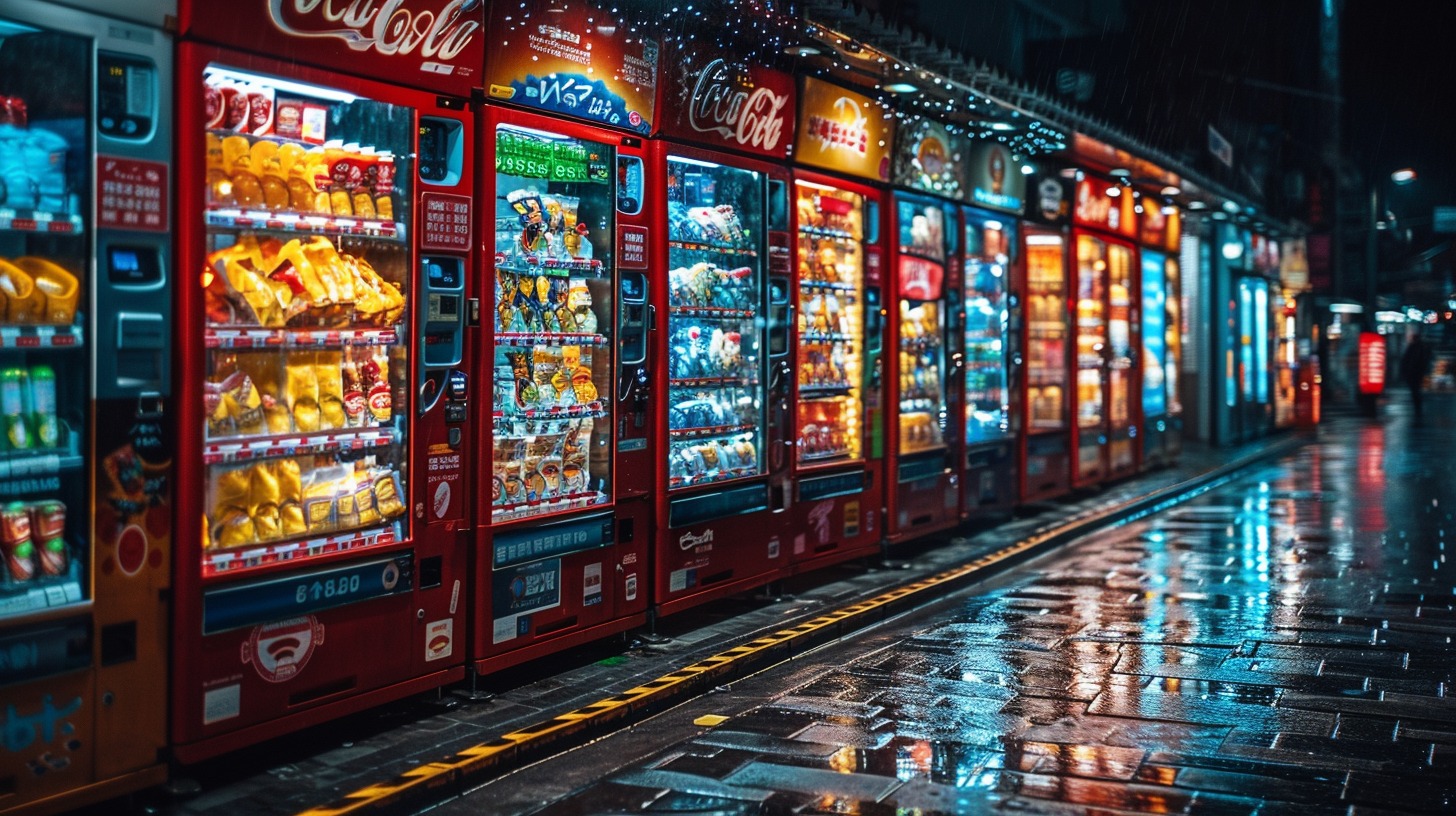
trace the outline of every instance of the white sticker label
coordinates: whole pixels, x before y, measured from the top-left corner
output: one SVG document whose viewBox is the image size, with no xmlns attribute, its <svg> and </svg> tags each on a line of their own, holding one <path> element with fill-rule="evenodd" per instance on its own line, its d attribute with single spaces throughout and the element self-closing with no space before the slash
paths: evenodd
<svg viewBox="0 0 1456 816">
<path fill-rule="evenodd" d="M 624 592 L 626 601 L 633 601 L 637 599 L 638 585 L 637 573 L 632 573 L 626 576 Z"/>
<path fill-rule="evenodd" d="M 802 555 L 806 549 L 806 537 L 802 532 L 795 535 L 793 547 L 793 551 L 795 555 Z"/>
<path fill-rule="evenodd" d="M 453 619 L 449 618 L 431 622 L 426 625 L 425 647 L 425 661 L 432 661 L 450 657 L 453 652 Z"/>
<path fill-rule="evenodd" d="M 517 636 L 517 616 L 510 616 L 505 618 L 495 619 L 492 634 L 492 643 L 495 644 L 515 639 Z"/>
<path fill-rule="evenodd" d="M 780 551 L 781 547 L 779 538 L 776 536 L 769 540 L 768 545 L 768 559 L 777 559 L 780 555 Z"/>
<path fill-rule="evenodd" d="M 204 691 L 203 725 L 208 725 L 240 716 L 240 684 L 233 684 Z"/>
<path fill-rule="evenodd" d="M 674 570 L 670 575 L 669 588 L 669 592 L 677 592 L 686 589 L 688 585 L 687 580 L 688 570 Z"/>
<path fill-rule="evenodd" d="M 597 604 L 602 601 L 602 564 L 598 562 L 585 565 L 583 575 L 583 605 L 588 606 Z"/>
</svg>

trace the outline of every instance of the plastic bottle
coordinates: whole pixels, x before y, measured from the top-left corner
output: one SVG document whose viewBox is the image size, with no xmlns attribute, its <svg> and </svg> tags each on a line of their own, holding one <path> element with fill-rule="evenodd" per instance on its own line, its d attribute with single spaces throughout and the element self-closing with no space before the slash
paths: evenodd
<svg viewBox="0 0 1456 816">
<path fill-rule="evenodd" d="M 61 445 L 61 436 L 57 408 L 56 386 L 54 369 L 46 365 L 38 365 L 31 368 L 29 374 L 30 398 L 30 427 L 33 432 L 35 444 L 43 448 L 55 448 Z"/>
<path fill-rule="evenodd" d="M 27 373 L 23 368 L 13 367 L 0 371 L 0 426 L 3 430 L 7 447 L 12 450 L 28 450 L 34 446 L 28 423 L 30 411 L 28 403 L 30 398 Z"/>
</svg>

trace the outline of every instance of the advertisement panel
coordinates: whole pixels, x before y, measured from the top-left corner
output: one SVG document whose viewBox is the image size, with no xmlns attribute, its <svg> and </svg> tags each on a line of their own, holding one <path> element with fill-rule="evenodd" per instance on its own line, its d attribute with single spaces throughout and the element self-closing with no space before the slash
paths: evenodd
<svg viewBox="0 0 1456 816">
<path fill-rule="evenodd" d="M 665 63 L 661 130 L 665 135 L 693 142 L 740 151 L 778 160 L 786 158 L 794 136 L 794 84 L 792 76 L 706 49 L 677 49 L 669 51 Z"/>
<path fill-rule="evenodd" d="M 1358 390 L 1360 394 L 1377 395 L 1383 393 L 1385 385 L 1386 363 L 1386 350 L 1384 336 L 1374 332 L 1362 332 L 1359 337 L 1358 358 Z"/>
<path fill-rule="evenodd" d="M 1144 195 L 1142 201 L 1144 209 L 1139 224 L 1139 238 L 1142 244 L 1175 252 L 1179 250 L 1181 235 L 1181 216 L 1176 207 L 1161 204 L 1155 196 Z"/>
<path fill-rule="evenodd" d="M 526 0 L 521 4 L 494 3 L 490 24 L 495 47 L 486 55 L 484 84 L 491 99 L 645 134 L 653 130 L 659 48 L 655 40 L 640 36 L 611 13 L 579 0 Z"/>
<path fill-rule="evenodd" d="M 806 78 L 800 99 L 797 135 L 794 154 L 798 162 L 873 180 L 888 181 L 890 174 L 890 150 L 894 137 L 894 120 L 880 104 L 858 93 L 812 78 Z"/>
<path fill-rule="evenodd" d="M 1074 222 L 1079 226 L 1089 226 L 1129 237 L 1137 236 L 1137 225 L 1133 199 L 1130 191 L 1121 188 L 1114 182 L 1099 178 L 1085 177 L 1077 183 L 1074 211 Z"/>
<path fill-rule="evenodd" d="M 1074 185 L 1071 169 L 1047 165 L 1028 178 L 1028 188 L 1023 215 L 1028 221 L 1062 227 L 1070 221 L 1071 213 L 1072 190 Z"/>
<path fill-rule="evenodd" d="M 920 118 L 899 128 L 896 139 L 893 167 L 894 184 L 917 190 L 962 200 L 965 194 L 964 167 L 964 140 L 952 136 L 941 123 L 925 118 Z"/>
<path fill-rule="evenodd" d="M 180 34 L 240 49 L 273 55 L 280 59 L 322 66 L 347 65 L 357 75 L 469 97 L 472 88 L 481 85 L 480 66 L 485 63 L 484 0 L 394 0 L 384 3 L 329 3 L 316 0 L 246 0 L 230 3 L 184 3 L 180 10 Z"/>
<path fill-rule="evenodd" d="M 1005 144 L 981 141 L 972 143 L 967 152 L 967 165 L 972 202 L 981 207 L 1017 214 L 1022 213 L 1026 192 L 1026 177 L 1021 171 L 1020 163 L 1013 161 L 1010 149 Z"/>
</svg>

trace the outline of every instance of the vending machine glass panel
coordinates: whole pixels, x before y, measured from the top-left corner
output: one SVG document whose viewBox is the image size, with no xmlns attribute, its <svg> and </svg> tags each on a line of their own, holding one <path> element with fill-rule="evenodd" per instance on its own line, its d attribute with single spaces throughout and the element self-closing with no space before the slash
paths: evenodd
<svg viewBox="0 0 1456 816">
<path fill-rule="evenodd" d="M 668 157 L 668 345 L 669 489 L 757 476 L 764 472 L 763 275 L 765 181 L 760 173 L 683 158 Z"/>
<path fill-rule="evenodd" d="M 1026 236 L 1027 300 L 1026 304 L 1028 345 L 1026 359 L 1027 366 L 1029 427 L 1031 431 L 1058 430 L 1068 427 L 1065 411 L 1067 319 L 1064 239 L 1059 235 L 1034 231 Z"/>
<path fill-rule="evenodd" d="M 90 596 L 92 557 L 88 479 L 90 395 L 87 314 L 91 311 L 88 275 L 91 237 L 89 159 L 91 41 L 78 37 L 40 30 L 0 19 L 0 621 L 84 602 Z M 116 455 L 102 463 L 118 492 L 97 502 L 141 500 L 145 509 L 145 480 L 155 474 L 140 459 Z M 36 661 L 17 653 L 0 678 L 20 678 Z M 108 504 L 97 513 L 98 520 L 117 518 Z"/>
<path fill-rule="evenodd" d="M 896 272 L 899 307 L 899 453 L 903 455 L 940 449 L 945 446 L 946 405 L 945 396 L 945 265 L 948 239 L 947 226 L 955 223 L 954 215 L 932 200 L 897 196 L 898 266 Z"/>
<path fill-rule="evenodd" d="M 614 153 L 612 146 L 503 124 L 496 132 L 495 271 L 494 311 L 493 492 L 492 518 L 497 522 L 546 515 L 605 504 L 610 498 L 612 373 L 614 369 L 613 311 Z"/>
<path fill-rule="evenodd" d="M 1166 413 L 1168 403 L 1165 377 L 1166 325 L 1165 258 L 1160 254 L 1144 250 L 1142 257 L 1142 282 L 1143 410 L 1148 417 Z"/>
<path fill-rule="evenodd" d="M 1107 244 L 1094 237 L 1083 235 L 1077 238 L 1077 303 L 1076 307 L 1077 329 L 1077 420 L 1079 428 L 1097 428 L 1105 422 L 1103 384 L 1104 360 L 1108 339 L 1108 325 L 1106 312 Z"/>
<path fill-rule="evenodd" d="M 407 477 L 410 379 L 411 252 L 405 236 L 410 219 L 413 110 L 282 78 L 254 75 L 213 64 L 203 77 L 214 118 L 206 123 L 206 263 L 204 272 L 205 426 L 200 429 L 205 476 L 203 574 L 222 573 L 399 541 L 409 537 Z"/>
<path fill-rule="evenodd" d="M 861 396 L 863 372 L 863 270 L 864 202 L 861 195 L 802 181 L 796 183 L 798 230 L 798 424 L 797 457 L 800 465 L 853 461 L 862 458 L 863 434 Z"/>
<path fill-rule="evenodd" d="M 1164 376 L 1163 381 L 1167 397 L 1167 409 L 1170 414 L 1181 414 L 1182 408 L 1179 389 L 1179 373 L 1182 355 L 1182 321 L 1180 267 L 1177 258 L 1168 257 L 1165 267 L 1165 304 L 1166 308 Z"/>
<path fill-rule="evenodd" d="M 1269 387 L 1270 317 L 1269 294 L 1269 282 L 1260 278 L 1254 280 L 1253 291 L 1254 338 L 1254 368 L 1255 376 L 1254 399 L 1261 404 L 1266 404 L 1270 401 Z"/>
<path fill-rule="evenodd" d="M 1109 352 L 1109 398 L 1108 415 L 1115 426 L 1125 426 L 1131 419 L 1132 354 L 1131 319 L 1133 280 L 1132 251 L 1121 244 L 1109 244 L 1108 249 L 1108 318 L 1107 325 Z"/>
<path fill-rule="evenodd" d="M 967 212 L 965 234 L 965 310 L 966 442 L 973 443 L 1002 439 L 1009 435 L 1009 402 L 1007 360 L 1009 329 L 1007 304 L 1008 270 L 1012 262 L 1011 251 L 1017 240 L 1015 225 Z M 1037 307 L 1044 309 L 1046 305 L 1043 299 Z"/>
</svg>

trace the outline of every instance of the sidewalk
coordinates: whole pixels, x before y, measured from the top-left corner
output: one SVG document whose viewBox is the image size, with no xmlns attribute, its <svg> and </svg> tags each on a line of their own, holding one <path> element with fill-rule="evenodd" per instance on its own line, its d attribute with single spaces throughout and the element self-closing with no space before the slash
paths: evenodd
<svg viewBox="0 0 1456 816">
<path fill-rule="evenodd" d="M 567 749 L 868 624 L 899 613 L 1070 539 L 1228 480 L 1239 468 L 1305 443 L 1309 435 L 1283 434 L 1235 448 L 1213 449 L 1188 443 L 1178 465 L 1139 476 L 1098 493 L 1049 506 L 1033 515 L 929 545 L 895 551 L 904 561 L 892 569 L 852 565 L 793 580 L 777 596 L 733 599 L 664 620 L 657 627 L 663 642 L 606 642 L 546 659 L 481 681 L 494 696 L 483 702 L 469 702 L 462 693 L 449 693 L 388 706 L 179 772 L 174 800 L 153 805 L 166 814 L 412 812 L 541 757 Z"/>
</svg>

